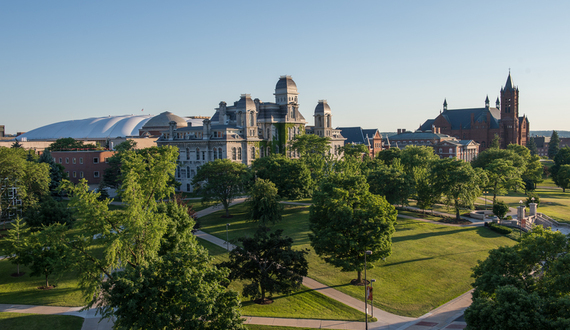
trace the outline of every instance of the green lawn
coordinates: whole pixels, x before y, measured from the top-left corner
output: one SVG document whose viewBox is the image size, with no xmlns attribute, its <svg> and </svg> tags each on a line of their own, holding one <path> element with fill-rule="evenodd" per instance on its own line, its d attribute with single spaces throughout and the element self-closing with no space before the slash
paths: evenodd
<svg viewBox="0 0 570 330">
<path fill-rule="evenodd" d="M 16 272 L 16 266 L 12 264 L 7 259 L 0 262 L 0 304 L 13 304 L 36 305 L 59 306 L 67 306 L 71 307 L 84 305 L 81 295 L 81 291 L 78 286 L 78 281 L 74 273 L 69 273 L 65 274 L 58 279 L 54 276 L 50 278 L 50 285 L 57 284 L 56 288 L 49 290 L 40 290 L 36 288 L 45 285 L 45 279 L 42 277 L 29 277 L 30 271 L 27 267 L 20 266 L 20 271 L 27 273 L 20 277 L 12 277 L 11 274 Z"/>
<path fill-rule="evenodd" d="M 483 227 L 462 227 L 446 226 L 399 218 L 394 237 L 393 254 L 384 262 L 375 263 L 376 267 L 368 272 L 368 276 L 377 280 L 375 287 L 375 305 L 380 308 L 399 315 L 417 317 L 471 289 L 471 270 L 478 260 L 487 258 L 488 251 L 502 245 L 513 245 L 514 241 Z M 359 299 L 364 297 L 363 287 L 355 287 L 349 284 L 351 279 L 356 278 L 356 273 L 344 273 L 322 261 L 310 247 L 308 236 L 308 217 L 309 209 L 305 207 L 286 206 L 283 221 L 274 227 L 284 229 L 284 234 L 293 238 L 295 248 L 309 248 L 309 277 L 328 285 Z M 247 221 L 246 210 L 243 205 L 232 206 L 231 213 L 234 217 L 230 219 L 221 218 L 222 213 L 218 212 L 202 218 L 203 230 L 225 240 L 225 223 L 230 222 L 229 233 L 230 240 L 247 235 L 252 235 L 256 225 Z"/>
<path fill-rule="evenodd" d="M 242 314 L 249 316 L 300 318 L 360 321 L 365 321 L 365 314 L 312 290 L 302 287 L 301 289 L 288 295 L 278 295 L 273 297 L 274 303 L 267 305 L 259 305 L 252 302 L 248 299 L 242 297 Z M 208 249 L 213 257 L 216 263 L 228 260 L 228 254 L 225 249 L 201 239 L 198 239 L 199 243 Z M 238 281 L 231 284 L 229 288 L 241 293 L 244 282 Z"/>
<path fill-rule="evenodd" d="M 84 320 L 84 319 L 80 317 L 63 315 L 46 315 L 36 314 L 16 313 L 0 312 L 0 329 L 21 330 L 42 330 L 47 329 L 70 330 L 81 330 Z"/>
</svg>

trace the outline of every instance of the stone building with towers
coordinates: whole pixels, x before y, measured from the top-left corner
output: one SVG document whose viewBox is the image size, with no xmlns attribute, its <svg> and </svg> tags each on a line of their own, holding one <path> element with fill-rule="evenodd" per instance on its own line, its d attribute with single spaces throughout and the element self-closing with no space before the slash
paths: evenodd
<svg viewBox="0 0 570 330">
<path fill-rule="evenodd" d="M 252 99 L 251 94 L 242 94 L 239 100 L 230 105 L 223 101 L 219 103 L 211 119 L 204 119 L 201 126 L 190 125 L 180 128 L 175 121 L 170 122 L 169 130 L 163 132 L 157 141 L 157 146 L 170 145 L 178 147 L 180 153 L 179 160 L 179 165 L 176 172 L 176 178 L 181 184 L 180 190 L 189 192 L 193 189 L 191 182 L 199 167 L 207 162 L 219 159 L 227 159 L 249 165 L 257 158 L 267 156 L 274 153 L 285 155 L 292 158 L 298 157 L 295 151 L 290 149 L 289 143 L 296 135 L 308 133 L 331 138 L 331 152 L 339 152 L 344 143 L 344 139 L 338 130 L 332 129 L 332 115 L 329 105 L 323 100 L 318 102 L 314 112 L 315 126 L 307 126 L 307 121 L 300 111 L 297 87 L 291 76 L 281 76 L 275 87 L 275 102 L 264 102 L 256 98 Z"/>
<path fill-rule="evenodd" d="M 510 71 L 505 86 L 500 89 L 500 100 L 498 96 L 494 107 L 490 107 L 490 103 L 488 95 L 485 100 L 485 106 L 480 108 L 456 109 L 448 109 L 447 100 L 444 100 L 443 109 L 435 119 L 429 119 L 420 126 L 419 130 L 423 132 L 432 132 L 438 134 L 446 134 L 455 137 L 460 140 L 473 140 L 480 144 L 480 151 L 485 150 L 493 140 L 496 134 L 500 137 L 501 148 L 505 148 L 510 144 L 526 145 L 529 138 L 530 127 L 529 126 L 529 121 L 526 115 L 519 116 L 519 89 L 513 83 Z"/>
</svg>

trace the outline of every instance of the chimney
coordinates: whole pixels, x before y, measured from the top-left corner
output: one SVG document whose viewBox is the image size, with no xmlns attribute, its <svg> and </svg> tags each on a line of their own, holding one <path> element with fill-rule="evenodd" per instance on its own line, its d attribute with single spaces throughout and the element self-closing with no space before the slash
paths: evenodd
<svg viewBox="0 0 570 330">
<path fill-rule="evenodd" d="M 209 139 L 211 124 L 210 120 L 208 119 L 204 119 L 203 122 L 203 139 L 205 140 Z"/>
<path fill-rule="evenodd" d="M 174 138 L 174 131 L 176 130 L 177 126 L 177 125 L 176 121 L 170 121 L 169 124 L 169 140 L 173 140 Z"/>
</svg>

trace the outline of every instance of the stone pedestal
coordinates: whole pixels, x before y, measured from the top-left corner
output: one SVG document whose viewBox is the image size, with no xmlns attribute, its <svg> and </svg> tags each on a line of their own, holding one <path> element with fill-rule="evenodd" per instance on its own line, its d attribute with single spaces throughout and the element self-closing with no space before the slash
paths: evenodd
<svg viewBox="0 0 570 330">
<path fill-rule="evenodd" d="M 529 208 L 530 210 L 529 215 L 532 216 L 536 216 L 537 214 L 537 203 L 529 203 Z"/>
<path fill-rule="evenodd" d="M 521 220 L 525 218 L 525 206 L 521 206 L 517 207 L 517 217 L 519 221 L 523 221 Z"/>
</svg>

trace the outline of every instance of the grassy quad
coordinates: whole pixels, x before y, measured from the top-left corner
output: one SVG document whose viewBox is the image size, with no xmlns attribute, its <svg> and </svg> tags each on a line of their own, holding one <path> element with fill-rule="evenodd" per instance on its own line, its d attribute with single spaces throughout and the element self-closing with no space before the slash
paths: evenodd
<svg viewBox="0 0 570 330">
<path fill-rule="evenodd" d="M 375 306 L 392 313 L 405 316 L 417 317 L 471 289 L 471 268 L 476 265 L 477 260 L 482 260 L 487 257 L 488 251 L 502 245 L 513 245 L 514 241 L 483 227 L 458 227 L 433 224 L 415 220 L 399 218 L 394 237 L 393 255 L 385 261 L 376 263 L 375 268 L 368 271 L 368 278 L 376 278 L 375 289 Z M 309 246 L 308 207 L 286 206 L 283 221 L 273 227 L 284 229 L 284 234 L 293 238 L 295 248 L 309 248 L 309 277 L 335 288 L 340 291 L 362 300 L 364 293 L 362 287 L 354 287 L 347 283 L 357 275 L 353 273 L 344 273 L 322 261 Z M 248 222 L 245 205 L 241 204 L 231 208 L 231 213 L 234 217 L 230 219 L 221 219 L 222 212 L 217 212 L 201 218 L 202 230 L 223 239 L 226 238 L 226 223 L 230 223 L 228 234 L 231 242 L 241 236 L 252 235 L 257 224 Z"/>
<path fill-rule="evenodd" d="M 34 314 L 18 313 L 0 312 L 0 329 L 21 330 L 40 330 L 47 329 L 70 330 L 81 330 L 84 320 L 84 319 L 80 317 L 63 315 L 50 315 Z"/>
<path fill-rule="evenodd" d="M 289 295 L 281 295 L 272 297 L 274 301 L 271 305 L 259 305 L 252 302 L 247 299 L 242 299 L 242 314 L 249 316 L 272 317 L 320 319 L 355 321 L 365 321 L 365 314 L 317 292 L 302 286 L 301 289 Z M 225 249 L 206 241 L 199 239 L 199 243 L 208 249 L 211 255 L 217 263 L 228 260 L 228 253 Z M 234 282 L 230 285 L 230 289 L 241 292 L 243 287 L 243 282 Z"/>
</svg>

